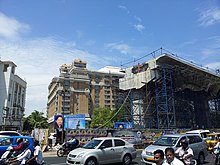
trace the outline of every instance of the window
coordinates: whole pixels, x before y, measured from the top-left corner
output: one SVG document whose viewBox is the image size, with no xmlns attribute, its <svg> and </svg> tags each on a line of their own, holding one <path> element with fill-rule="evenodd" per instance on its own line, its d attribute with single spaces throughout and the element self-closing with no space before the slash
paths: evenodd
<svg viewBox="0 0 220 165">
<path fill-rule="evenodd" d="M 14 74 L 15 72 L 15 67 L 13 65 L 12 68 L 11 73 Z"/>
<path fill-rule="evenodd" d="M 3 72 L 7 72 L 7 68 L 9 67 L 9 64 L 4 64 L 4 67 Z"/>
<path fill-rule="evenodd" d="M 7 146 L 12 144 L 13 140 L 12 138 L 9 138 L 3 141 L 2 142 L 0 145 L 3 146 Z"/>
<path fill-rule="evenodd" d="M 125 142 L 121 140 L 114 140 L 115 146 L 124 146 L 125 144 Z"/>
<path fill-rule="evenodd" d="M 198 143 L 203 141 L 203 140 L 199 135 L 197 136 L 188 136 L 189 142 L 189 144 Z"/>
<path fill-rule="evenodd" d="M 202 142 L 204 140 L 199 136 L 195 136 L 194 139 L 195 137 L 195 142 L 198 143 L 198 142 Z"/>
<path fill-rule="evenodd" d="M 8 102 L 12 101 L 11 100 L 11 93 L 9 93 L 8 98 Z"/>
<path fill-rule="evenodd" d="M 105 146 L 106 148 L 111 147 L 112 147 L 112 140 L 105 140 L 102 144 L 101 146 Z"/>
</svg>

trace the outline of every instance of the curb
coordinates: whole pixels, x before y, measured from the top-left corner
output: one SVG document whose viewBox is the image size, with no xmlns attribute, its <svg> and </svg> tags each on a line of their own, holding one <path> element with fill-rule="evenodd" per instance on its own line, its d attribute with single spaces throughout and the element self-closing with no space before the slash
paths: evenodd
<svg viewBox="0 0 220 165">
<path fill-rule="evenodd" d="M 43 154 L 43 157 L 50 157 L 57 156 L 57 151 L 49 151 L 41 153 Z"/>
</svg>

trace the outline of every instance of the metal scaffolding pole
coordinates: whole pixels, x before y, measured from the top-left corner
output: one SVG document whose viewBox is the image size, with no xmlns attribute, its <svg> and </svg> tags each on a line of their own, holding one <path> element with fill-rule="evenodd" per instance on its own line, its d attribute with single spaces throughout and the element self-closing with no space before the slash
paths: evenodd
<svg viewBox="0 0 220 165">
<path fill-rule="evenodd" d="M 174 105 L 174 99 L 172 83 L 172 69 L 171 69 L 167 67 L 164 67 L 159 70 L 158 69 L 159 75 L 160 75 L 158 79 L 156 79 L 155 83 L 156 103 L 157 124 L 157 126 L 158 129 L 167 128 L 165 129 L 175 128 L 176 126 L 175 110 Z"/>
</svg>

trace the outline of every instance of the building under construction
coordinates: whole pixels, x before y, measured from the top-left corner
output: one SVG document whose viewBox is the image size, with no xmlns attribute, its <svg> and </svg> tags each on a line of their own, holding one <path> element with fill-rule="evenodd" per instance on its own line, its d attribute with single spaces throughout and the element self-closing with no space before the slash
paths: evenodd
<svg viewBox="0 0 220 165">
<path fill-rule="evenodd" d="M 207 68 L 203 67 L 182 59 L 168 52 L 165 52 L 161 47 L 159 56 L 153 58 L 147 62 L 123 69 L 121 70 L 125 73 L 125 77 L 120 79 L 119 83 L 120 91 L 121 104 L 123 104 L 124 115 L 123 120 L 126 122 L 133 122 L 135 128 L 154 128 L 161 129 L 184 128 L 213 128 L 219 127 L 220 123 L 220 77 L 219 70 L 211 71 Z M 151 54 L 154 55 L 155 51 Z"/>
</svg>

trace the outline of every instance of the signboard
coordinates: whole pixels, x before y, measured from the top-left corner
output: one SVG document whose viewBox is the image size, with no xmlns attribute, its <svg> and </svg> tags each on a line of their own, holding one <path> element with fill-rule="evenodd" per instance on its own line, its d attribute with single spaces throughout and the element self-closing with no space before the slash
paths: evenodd
<svg viewBox="0 0 220 165">
<path fill-rule="evenodd" d="M 58 143 L 62 144 L 64 138 L 62 137 L 64 137 L 63 128 L 63 123 L 64 119 L 62 115 L 63 114 L 57 114 L 59 115 L 55 115 L 54 118 L 54 128 L 56 135 L 56 144 Z"/>
<path fill-rule="evenodd" d="M 133 128 L 133 123 L 129 122 L 115 122 L 114 124 L 114 128 L 119 129 L 128 129 Z"/>
<path fill-rule="evenodd" d="M 139 131 L 129 130 L 124 129 L 122 130 L 112 130 L 111 132 L 113 137 L 119 137 L 133 144 L 136 144 L 141 143 L 141 134 L 143 134 Z"/>
<path fill-rule="evenodd" d="M 65 120 L 64 123 L 64 127 L 65 131 L 67 129 L 85 129 L 85 124 L 86 126 L 85 121 L 85 114 L 78 114 L 74 115 L 64 115 Z"/>
</svg>

